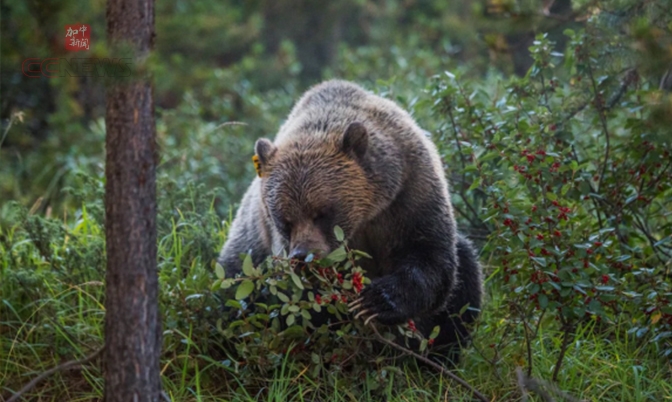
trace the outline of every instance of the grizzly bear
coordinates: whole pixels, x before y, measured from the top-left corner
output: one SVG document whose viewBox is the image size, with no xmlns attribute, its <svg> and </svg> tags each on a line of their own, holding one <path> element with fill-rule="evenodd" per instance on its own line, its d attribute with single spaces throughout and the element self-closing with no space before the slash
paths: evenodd
<svg viewBox="0 0 672 402">
<path fill-rule="evenodd" d="M 448 345 L 453 355 L 458 344 L 464 345 L 469 339 L 469 325 L 478 316 L 482 295 L 482 271 L 470 242 L 458 233 L 441 160 L 435 146 L 409 114 L 393 102 L 375 95 L 350 82 L 331 79 L 308 90 L 296 104 L 274 140 L 260 139 L 254 144 L 259 177 L 255 178 L 242 200 L 219 259 L 230 277 L 241 271 L 241 254 L 250 253 L 255 266 L 271 255 L 287 250 L 291 258 L 304 259 L 310 252 L 324 255 L 338 246 L 333 227 L 341 227 L 350 247 L 368 253 L 373 259 L 362 260 L 362 265 L 371 281 L 354 307 L 367 319 L 373 318 L 386 326 L 413 321 L 426 337 L 437 324 L 441 329 L 433 348 Z"/>
</svg>

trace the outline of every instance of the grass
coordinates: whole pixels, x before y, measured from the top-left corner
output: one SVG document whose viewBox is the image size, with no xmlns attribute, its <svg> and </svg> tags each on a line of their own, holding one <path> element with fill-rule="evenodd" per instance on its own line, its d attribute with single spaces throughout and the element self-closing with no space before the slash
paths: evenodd
<svg viewBox="0 0 672 402">
<path fill-rule="evenodd" d="M 214 211 L 213 196 L 187 187 L 174 196 L 182 201 L 162 206 L 159 221 L 159 260 L 164 333 L 161 371 L 164 390 L 173 401 L 449 401 L 470 401 L 472 396 L 458 385 L 407 358 L 380 372 L 351 373 L 340 370 L 314 380 L 309 374 L 309 368 L 301 367 L 287 355 L 278 369 L 255 381 L 262 386 L 252 388 L 246 380 L 244 368 L 238 368 L 216 351 L 217 336 L 212 329 L 216 311 L 208 289 L 212 282 L 211 263 L 225 237 L 226 227 Z M 5 399 L 41 372 L 67 360 L 83 358 L 103 344 L 104 300 L 104 250 L 103 231 L 99 221 L 100 200 L 92 200 L 79 213 L 57 220 L 44 220 L 18 207 L 3 208 L 5 226 L 0 229 L 0 395 Z M 627 322 L 606 328 L 590 322 L 579 328 L 567 351 L 559 374 L 557 386 L 574 397 L 592 401 L 672 401 L 672 371 L 670 363 L 660 358 L 646 340 L 626 336 Z M 489 282 L 487 303 L 472 348 L 466 349 L 456 373 L 494 401 L 519 401 L 522 395 L 516 379 L 516 365 L 527 367 L 527 348 L 521 325 L 501 314 L 506 307 L 506 295 Z M 93 401 L 102 399 L 104 383 L 99 361 L 74 370 L 59 372 L 39 384 L 30 393 L 29 401 Z M 548 382 L 555 368 L 563 335 L 544 321 L 536 338 L 530 340 L 533 378 Z M 538 395 L 530 393 L 528 400 L 543 401 Z"/>
</svg>

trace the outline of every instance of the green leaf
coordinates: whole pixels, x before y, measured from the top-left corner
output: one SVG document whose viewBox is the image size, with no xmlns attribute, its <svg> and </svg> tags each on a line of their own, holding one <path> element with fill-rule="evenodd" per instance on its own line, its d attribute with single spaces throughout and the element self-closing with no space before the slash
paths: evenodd
<svg viewBox="0 0 672 402">
<path fill-rule="evenodd" d="M 219 280 L 215 280 L 214 282 L 211 286 L 211 291 L 216 291 L 220 289 L 222 284 L 222 279 L 217 279 Z"/>
<path fill-rule="evenodd" d="M 371 257 L 368 253 L 361 251 L 357 250 L 353 250 L 353 253 L 356 255 L 367 258 L 372 259 L 372 255 Z"/>
<path fill-rule="evenodd" d="M 223 267 L 218 263 L 215 263 L 215 273 L 217 278 L 220 279 L 220 280 L 225 278 L 225 271 Z"/>
<path fill-rule="evenodd" d="M 238 287 L 236 291 L 235 298 L 236 300 L 240 300 L 244 299 L 250 295 L 254 289 L 254 284 L 253 282 L 249 280 L 244 280 Z"/>
<path fill-rule="evenodd" d="M 475 189 L 479 186 L 481 182 L 481 178 L 479 177 L 472 182 L 472 183 L 468 189 L 468 191 L 471 191 Z"/>
<path fill-rule="evenodd" d="M 293 323 L 294 325 L 295 320 L 295 316 L 292 314 L 291 314 L 287 316 L 286 322 L 287 326 L 292 326 Z"/>
<path fill-rule="evenodd" d="M 548 305 L 548 297 L 544 294 L 539 294 L 538 299 L 539 304 L 540 308 L 545 309 Z"/>
<path fill-rule="evenodd" d="M 462 316 L 466 311 L 469 307 L 469 304 L 466 304 L 460 309 L 459 316 Z"/>
<path fill-rule="evenodd" d="M 334 231 L 337 241 L 342 242 L 344 239 L 344 233 L 342 229 L 338 226 L 335 226 Z"/>
<path fill-rule="evenodd" d="M 292 280 L 297 287 L 301 289 L 304 289 L 304 287 L 299 276 L 292 272 L 290 272 L 290 276 Z"/>
<path fill-rule="evenodd" d="M 297 325 L 298 326 L 291 326 L 281 333 L 279 335 L 283 336 L 284 337 L 295 338 L 304 336 L 304 332 L 302 327 Z"/>
<path fill-rule="evenodd" d="M 225 306 L 234 308 L 238 309 L 242 309 L 242 304 L 235 300 L 231 299 L 230 299 L 226 301 Z"/>
<path fill-rule="evenodd" d="M 301 310 L 301 314 L 306 320 L 310 320 L 312 318 L 309 311 L 307 310 Z"/>
<path fill-rule="evenodd" d="M 223 289 L 227 289 L 233 286 L 234 280 L 230 278 L 229 279 L 225 279 L 221 281 L 220 287 Z"/>
<path fill-rule="evenodd" d="M 422 352 L 426 350 L 428 345 L 428 341 L 427 339 L 423 339 L 421 342 L 419 350 Z"/>
<path fill-rule="evenodd" d="M 243 262 L 242 270 L 243 272 L 246 276 L 254 276 L 254 268 L 252 262 L 252 258 L 250 254 L 247 254 Z"/>
<path fill-rule="evenodd" d="M 440 325 L 439 327 L 438 325 L 433 328 L 431 333 L 430 334 L 429 338 L 431 339 L 435 339 L 439 334 L 440 330 Z"/>
<path fill-rule="evenodd" d="M 326 258 L 331 261 L 334 262 L 340 262 L 344 261 L 347 257 L 347 252 L 346 252 L 344 247 L 342 246 L 335 250 L 330 253 Z"/>
<path fill-rule="evenodd" d="M 290 302 L 289 301 L 289 297 L 285 294 L 281 292 L 278 292 L 277 295 L 278 299 L 284 303 Z"/>
</svg>

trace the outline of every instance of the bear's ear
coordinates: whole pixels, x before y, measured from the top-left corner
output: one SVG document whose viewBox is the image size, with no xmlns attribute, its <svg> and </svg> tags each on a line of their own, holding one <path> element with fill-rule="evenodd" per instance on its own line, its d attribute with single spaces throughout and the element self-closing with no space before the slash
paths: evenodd
<svg viewBox="0 0 672 402">
<path fill-rule="evenodd" d="M 253 158 L 255 165 L 255 169 L 259 177 L 262 177 L 262 174 L 266 169 L 269 162 L 275 153 L 277 149 L 273 143 L 267 139 L 261 138 L 256 141 L 255 148 L 255 155 Z"/>
<path fill-rule="evenodd" d="M 343 136 L 341 147 L 344 153 L 353 155 L 358 158 L 364 157 L 368 147 L 368 132 L 362 123 L 358 122 L 352 122 L 346 129 Z"/>
</svg>

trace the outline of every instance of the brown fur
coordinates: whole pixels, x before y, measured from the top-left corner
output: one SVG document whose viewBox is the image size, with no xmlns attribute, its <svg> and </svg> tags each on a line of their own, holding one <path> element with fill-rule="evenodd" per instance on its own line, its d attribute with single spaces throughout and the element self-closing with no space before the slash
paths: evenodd
<svg viewBox="0 0 672 402">
<path fill-rule="evenodd" d="M 220 257 L 230 276 L 240 271 L 241 263 L 238 254 L 251 251 L 255 264 L 283 249 L 300 258 L 310 251 L 327 253 L 337 245 L 332 231 L 335 224 L 341 227 L 353 248 L 365 251 L 374 257 L 363 266 L 373 281 L 363 293 L 363 308 L 378 315 L 377 320 L 387 324 L 400 323 L 412 318 L 427 325 L 448 323 L 446 330 L 459 335 L 447 336 L 446 344 L 468 338 L 468 332 L 448 319 L 448 314 L 459 310 L 466 302 L 478 310 L 481 297 L 481 271 L 469 243 L 458 235 L 441 160 L 436 148 L 409 114 L 393 103 L 346 81 L 328 81 L 312 88 L 298 101 L 273 142 L 264 139 L 258 140 L 255 149 L 260 165 L 261 178 L 256 178 L 243 199 Z M 466 320 L 474 321 L 475 313 Z"/>
</svg>

